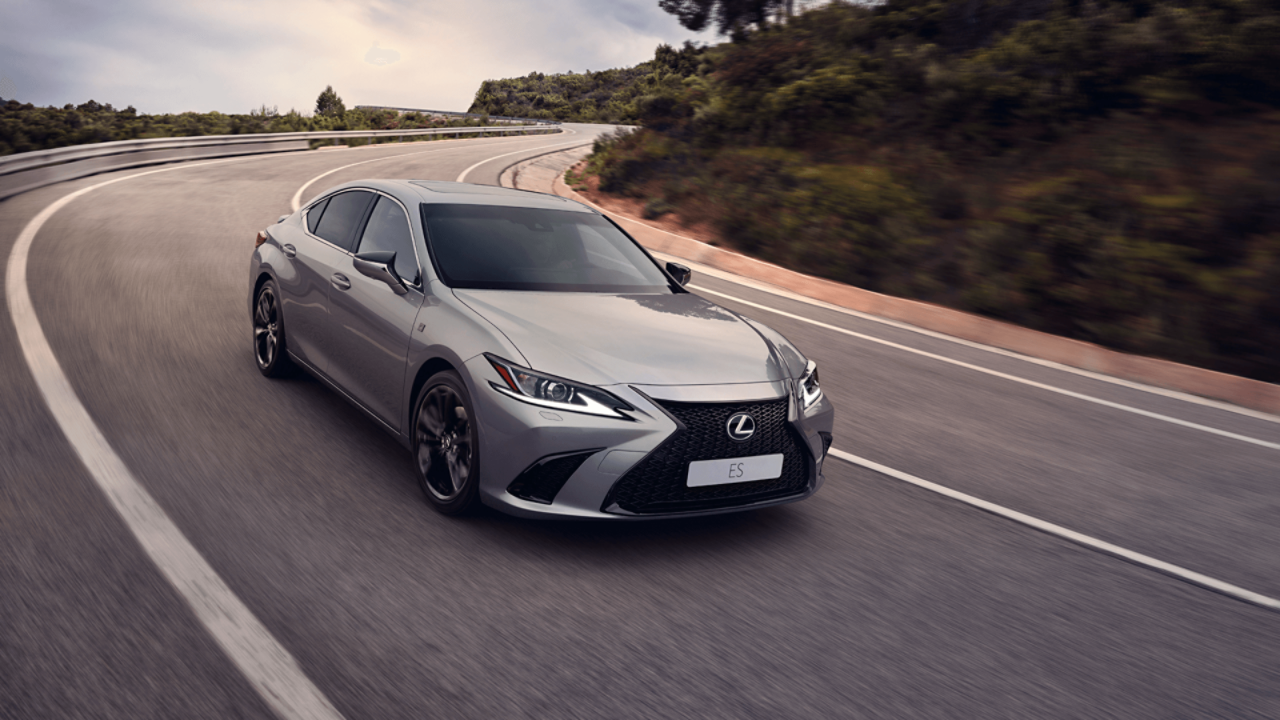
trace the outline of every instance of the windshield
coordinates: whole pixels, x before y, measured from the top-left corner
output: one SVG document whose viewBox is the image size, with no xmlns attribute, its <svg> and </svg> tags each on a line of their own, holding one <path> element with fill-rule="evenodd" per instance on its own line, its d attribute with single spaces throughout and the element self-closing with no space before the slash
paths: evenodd
<svg viewBox="0 0 1280 720">
<path fill-rule="evenodd" d="M 673 290 L 667 277 L 634 242 L 603 217 L 594 213 L 481 205 L 423 204 L 422 212 L 430 250 L 442 280 L 453 288 L 624 293 L 668 293 Z"/>
</svg>

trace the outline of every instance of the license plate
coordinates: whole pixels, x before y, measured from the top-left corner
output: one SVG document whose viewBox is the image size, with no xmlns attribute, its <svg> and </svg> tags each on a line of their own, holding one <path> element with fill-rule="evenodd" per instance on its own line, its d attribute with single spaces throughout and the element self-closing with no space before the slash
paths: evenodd
<svg viewBox="0 0 1280 720">
<path fill-rule="evenodd" d="M 783 454 L 766 455 L 690 462 L 687 480 L 687 487 L 703 487 L 739 483 L 778 478 L 781 474 L 784 458 Z"/>
</svg>

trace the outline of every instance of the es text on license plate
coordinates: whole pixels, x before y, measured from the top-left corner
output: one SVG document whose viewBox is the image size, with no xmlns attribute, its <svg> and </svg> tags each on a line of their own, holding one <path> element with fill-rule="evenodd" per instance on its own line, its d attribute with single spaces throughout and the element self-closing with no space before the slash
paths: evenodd
<svg viewBox="0 0 1280 720">
<path fill-rule="evenodd" d="M 690 462 L 687 480 L 687 487 L 701 487 L 739 483 L 778 478 L 781 474 L 784 457 L 781 453 L 777 454 Z"/>
</svg>

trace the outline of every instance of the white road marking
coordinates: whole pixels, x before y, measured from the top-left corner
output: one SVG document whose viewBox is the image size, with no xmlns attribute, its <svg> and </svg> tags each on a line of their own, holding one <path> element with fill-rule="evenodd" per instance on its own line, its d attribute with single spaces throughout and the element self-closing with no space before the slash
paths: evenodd
<svg viewBox="0 0 1280 720">
<path fill-rule="evenodd" d="M 1264 608 L 1280 611 L 1280 600 L 1266 596 L 1098 539 L 952 489 L 843 451 L 831 448 L 828 455 L 947 497 L 1092 549 L 1100 551 L 1177 578 Z"/>
<path fill-rule="evenodd" d="M 1118 410 L 1274 450 L 1280 450 L 1280 444 L 1231 432 L 1114 402 L 1020 377 L 951 358 L 843 328 L 704 288 L 699 287 L 699 291 L 782 316 L 853 337 L 1003 379 Z"/>
<path fill-rule="evenodd" d="M 364 164 L 386 160 L 461 149 L 474 149 L 475 146 L 468 146 L 452 145 L 443 149 L 438 147 L 421 151 L 368 159 L 335 168 L 311 178 L 298 189 L 291 200 L 291 212 L 297 212 L 301 205 L 301 198 L 306 189 L 319 180 L 327 176 L 349 168 Z M 497 144 L 504 144 L 502 140 L 519 140 L 538 136 L 523 136 L 516 138 L 503 138 L 491 143 L 487 143 L 482 146 L 486 147 Z M 392 144 L 382 144 L 374 147 L 393 146 Z"/>
<path fill-rule="evenodd" d="M 575 144 L 584 145 L 591 144 L 578 141 L 572 141 L 554 145 L 544 146 L 541 148 L 531 148 L 503 154 L 491 157 L 480 161 L 469 167 L 460 173 L 455 182 L 464 182 L 468 174 L 480 166 L 493 160 L 534 150 L 541 150 Z M 576 134 L 576 131 L 568 130 L 567 132 Z"/>
<path fill-rule="evenodd" d="M 236 596 L 133 475 L 108 442 L 78 398 L 49 345 L 33 307 L 27 283 L 27 263 L 31 246 L 38 231 L 57 211 L 79 197 L 107 185 L 152 174 L 228 161 L 223 160 L 159 169 L 111 179 L 65 195 L 42 210 L 22 230 L 10 254 L 6 270 L 6 299 L 24 356 L 51 413 L 91 475 L 156 566 L 190 606 L 194 614 L 275 713 L 284 720 L 337 719 L 343 717 L 305 675 L 292 656 Z"/>
<path fill-rule="evenodd" d="M 1033 357 L 918 327 L 910 324 L 854 310 L 811 298 L 765 283 L 663 253 L 653 253 L 672 258 L 691 265 L 700 272 L 764 292 L 851 316 L 1006 357 L 1156 395 L 1280 424 L 1280 416 L 1182 392 L 1153 386 Z M 646 224 L 650 228 L 681 239 L 693 239 Z M 605 209 L 583 198 L 583 202 L 604 213 L 609 213 Z M 619 215 L 619 219 L 639 224 L 636 220 Z"/>
<path fill-rule="evenodd" d="M 1147 393 L 1269 422 L 1280 424 L 1280 415 L 1273 414 L 1179 391 L 1153 386 L 1055 362 L 972 341 L 828 303 L 764 283 L 713 268 L 702 266 L 703 273 L 757 290 L 850 316 L 998 355 L 1032 364 Z M 692 261 L 680 260 L 688 265 Z M 692 284 L 690 288 L 702 288 Z"/>
</svg>

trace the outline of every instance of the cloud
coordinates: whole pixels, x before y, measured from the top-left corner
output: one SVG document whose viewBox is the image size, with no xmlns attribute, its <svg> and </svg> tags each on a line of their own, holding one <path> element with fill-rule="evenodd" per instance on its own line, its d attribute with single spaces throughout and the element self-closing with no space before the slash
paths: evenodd
<svg viewBox="0 0 1280 720">
<path fill-rule="evenodd" d="M 131 104 L 145 112 L 209 111 L 244 112 L 264 104 L 310 112 L 320 91 L 331 84 L 349 107 L 361 104 L 465 110 L 484 79 L 626 66 L 651 58 L 656 44 L 712 39 L 687 32 L 653 0 L 545 0 L 536 4 L 523 0 L 282 0 L 267 2 L 245 0 L 192 4 L 150 0 L 122 0 L 109 4 L 76 0 L 0 0 L 0 16 L 6 17 L 6 42 L 0 48 L 0 68 L 22 92 L 18 100 L 54 106 L 94 99 L 121 107 Z"/>
<path fill-rule="evenodd" d="M 387 65 L 397 62 L 401 57 L 399 52 L 393 49 L 387 48 L 379 48 L 379 43 L 375 42 L 371 48 L 366 52 L 364 57 L 365 61 L 371 64 L 380 66 Z"/>
</svg>

